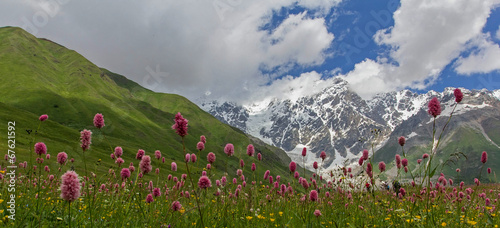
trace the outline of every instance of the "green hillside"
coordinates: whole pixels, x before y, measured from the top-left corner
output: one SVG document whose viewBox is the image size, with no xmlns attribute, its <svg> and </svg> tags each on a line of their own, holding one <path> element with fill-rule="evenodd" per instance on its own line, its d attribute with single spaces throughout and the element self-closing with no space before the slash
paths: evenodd
<svg viewBox="0 0 500 228">
<path fill-rule="evenodd" d="M 153 158 L 153 168 L 159 167 L 161 178 L 165 178 L 170 172 L 170 162 L 183 160 L 181 139 L 171 128 L 175 114 L 180 111 L 189 122 L 189 135 L 185 137 L 188 153 L 196 153 L 196 144 L 202 134 L 207 138 L 206 150 L 201 153 L 198 172 L 206 163 L 206 154 L 211 151 L 217 155 L 215 166 L 218 178 L 224 169 L 226 157 L 223 151 L 225 143 L 233 143 L 235 147 L 235 156 L 229 159 L 228 172 L 234 172 L 238 167 L 239 158 L 243 158 L 246 164 L 244 170 L 246 176 L 251 177 L 250 166 L 253 161 L 257 164 L 257 174 L 260 179 L 266 169 L 270 169 L 272 175 L 288 173 L 287 166 L 290 160 L 283 151 L 251 139 L 242 132 L 219 121 L 182 96 L 152 92 L 121 76 L 100 68 L 92 63 L 76 52 L 48 40 L 37 38 L 19 28 L 7 27 L 0 29 L 0 120 L 5 127 L 0 128 L 0 135 L 7 136 L 7 121 L 16 121 L 16 149 L 18 162 L 29 160 L 29 150 L 35 129 L 39 126 L 38 115 L 49 114 L 49 119 L 41 124 L 36 140 L 45 142 L 54 160 L 58 152 L 66 151 L 71 159 L 82 160 L 82 154 L 79 144 L 80 131 L 87 128 L 93 132 L 91 150 L 86 153 L 87 163 L 101 172 L 107 172 L 110 167 L 118 167 L 110 157 L 110 153 L 115 146 L 121 146 L 124 150 L 123 158 L 127 167 L 130 162 L 139 163 L 134 157 L 138 149 L 144 149 L 147 155 L 154 157 L 154 150 L 160 150 L 166 160 L 165 165 Z M 256 146 L 256 152 L 262 153 L 263 160 L 260 164 L 255 157 L 249 158 L 246 154 L 246 146 L 251 143 Z M 103 113 L 106 126 L 100 131 L 93 126 L 92 120 L 96 113 Z M 8 139 L 2 138 L 0 149 L 6 152 Z M 74 162 L 77 172 L 82 170 L 83 162 Z M 184 165 L 180 164 L 178 174 L 184 171 Z M 27 129 L 32 129 L 33 133 L 28 136 Z M 50 169 L 58 169 L 53 165 Z"/>
</svg>

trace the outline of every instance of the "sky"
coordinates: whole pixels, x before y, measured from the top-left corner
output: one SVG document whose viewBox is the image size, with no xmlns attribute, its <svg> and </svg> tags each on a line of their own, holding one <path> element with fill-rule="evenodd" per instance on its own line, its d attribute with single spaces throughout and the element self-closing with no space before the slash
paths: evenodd
<svg viewBox="0 0 500 228">
<path fill-rule="evenodd" d="M 18 26 L 38 37 L 47 38 L 81 54 L 97 65 L 123 75 L 154 91 L 180 94 L 194 101 L 219 99 L 239 102 L 243 104 L 273 98 L 284 99 L 318 92 L 341 78 L 349 82 L 349 87 L 363 98 L 368 99 L 378 93 L 407 89 L 423 93 L 429 90 L 443 91 L 444 87 L 463 87 L 469 89 L 500 89 L 500 0 L 330 0 L 251 0 L 186 0 L 182 1 L 166 0 L 124 1 L 100 0 L 1 0 L 0 5 L 0 26 Z"/>
</svg>

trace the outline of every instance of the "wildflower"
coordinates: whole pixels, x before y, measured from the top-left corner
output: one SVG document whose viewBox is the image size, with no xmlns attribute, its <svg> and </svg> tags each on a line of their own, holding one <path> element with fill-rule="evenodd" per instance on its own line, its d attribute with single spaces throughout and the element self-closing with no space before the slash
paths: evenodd
<svg viewBox="0 0 500 228">
<path fill-rule="evenodd" d="M 404 166 L 402 167 L 407 167 L 408 163 L 408 161 L 405 157 L 403 160 L 402 158 L 401 164 Z"/>
<path fill-rule="evenodd" d="M 295 162 L 291 161 L 293 162 L 290 162 L 289 167 L 290 172 L 292 173 L 296 171 L 296 167 L 297 167 Z"/>
<path fill-rule="evenodd" d="M 360 157 L 359 161 L 358 159 L 358 163 L 361 167 L 362 166 L 364 161 L 363 158 L 364 157 Z"/>
<path fill-rule="evenodd" d="M 40 156 L 47 153 L 47 149 L 46 145 L 43 142 L 39 142 L 35 144 L 35 153 L 39 155 Z"/>
<path fill-rule="evenodd" d="M 129 168 L 128 168 L 130 172 L 134 172 L 135 170 L 135 166 L 134 168 L 133 163 L 130 163 L 130 164 Z"/>
<path fill-rule="evenodd" d="M 422 155 L 423 160 L 424 159 L 425 159 L 429 157 L 429 154 L 425 153 Z"/>
<path fill-rule="evenodd" d="M 174 120 L 175 124 L 172 127 L 176 132 L 179 136 L 183 137 L 187 135 L 188 127 L 188 120 L 184 119 L 180 112 L 178 113 L 177 113 Z"/>
<path fill-rule="evenodd" d="M 50 168 L 47 166 L 45 166 L 44 169 L 46 172 L 50 172 Z"/>
<path fill-rule="evenodd" d="M 237 172 L 237 176 L 239 176 L 243 175 L 243 171 L 240 169 L 238 169 Z"/>
<path fill-rule="evenodd" d="M 320 158 L 324 161 L 326 158 L 326 152 L 324 151 L 323 150 L 320 154 Z"/>
<path fill-rule="evenodd" d="M 405 196 L 406 192 L 404 188 L 401 187 L 399 190 L 400 194 L 403 196 Z"/>
<path fill-rule="evenodd" d="M 76 172 L 72 171 L 67 171 L 66 173 L 62 175 L 61 180 L 61 188 L 60 186 L 61 194 L 61 198 L 67 201 L 71 202 L 75 200 L 80 197 L 80 191 L 81 187 L 80 183 L 78 179 L 78 175 Z"/>
<path fill-rule="evenodd" d="M 257 157 L 260 162 L 262 160 L 262 156 L 261 153 L 259 153 L 258 152 Z"/>
<path fill-rule="evenodd" d="M 314 212 L 314 214 L 317 218 L 318 217 L 322 215 L 320 211 L 321 210 L 316 209 Z"/>
<path fill-rule="evenodd" d="M 298 179 L 299 177 L 300 176 L 298 171 L 295 171 L 294 176 L 295 179 Z"/>
<path fill-rule="evenodd" d="M 145 151 L 141 149 L 139 149 L 136 155 L 136 159 L 139 160 L 141 160 L 144 155 L 145 155 Z"/>
<path fill-rule="evenodd" d="M 256 170 L 256 164 L 254 163 L 252 163 L 251 170 L 252 172 Z"/>
<path fill-rule="evenodd" d="M 117 158 L 115 162 L 116 163 L 117 163 L 120 167 L 123 162 L 124 164 L 124 160 L 121 158 Z"/>
<path fill-rule="evenodd" d="M 428 104 L 428 113 L 434 117 L 435 118 L 439 115 L 441 114 L 441 108 L 440 103 L 436 97 L 433 97 L 429 103 Z"/>
<path fill-rule="evenodd" d="M 191 160 L 191 156 L 188 152 L 185 156 L 185 162 L 187 163 Z"/>
<path fill-rule="evenodd" d="M 226 145 L 224 149 L 224 153 L 228 156 L 232 156 L 234 153 L 234 145 L 230 143 L 226 144 Z"/>
<path fill-rule="evenodd" d="M 461 171 L 458 167 L 456 170 L 457 174 L 458 173 Z"/>
<path fill-rule="evenodd" d="M 115 155 L 116 154 L 112 153 L 110 154 L 110 158 L 114 160 L 115 159 Z"/>
<path fill-rule="evenodd" d="M 400 155 L 396 154 L 395 157 L 396 164 L 398 169 L 402 168 L 401 167 L 401 159 Z"/>
<path fill-rule="evenodd" d="M 143 156 L 139 165 L 141 170 L 143 174 L 146 174 L 152 171 L 151 160 L 150 156 L 146 156 L 148 155 L 144 156 Z"/>
<path fill-rule="evenodd" d="M 122 156 L 123 152 L 123 149 L 122 148 L 118 146 L 119 147 L 115 147 L 114 151 L 114 155 L 118 158 Z"/>
<path fill-rule="evenodd" d="M 302 151 L 302 156 L 305 157 L 307 152 L 307 148 L 305 146 Z"/>
<path fill-rule="evenodd" d="M 203 135 L 201 135 L 200 138 L 200 142 L 203 142 L 201 143 L 206 144 L 206 137 Z"/>
<path fill-rule="evenodd" d="M 148 194 L 146 198 L 146 203 L 148 203 L 148 204 L 154 201 L 152 194 Z"/>
<path fill-rule="evenodd" d="M 177 164 L 174 162 L 172 162 L 171 165 L 171 170 L 173 171 L 177 171 Z"/>
<path fill-rule="evenodd" d="M 480 185 L 480 181 L 476 178 L 474 178 L 474 182 L 478 187 Z"/>
<path fill-rule="evenodd" d="M 491 168 L 487 168 L 487 173 L 490 174 L 491 174 L 492 170 L 491 172 Z"/>
<path fill-rule="evenodd" d="M 198 185 L 200 187 L 198 188 L 205 189 L 209 187 L 211 187 L 211 182 L 209 178 L 205 176 L 201 176 L 199 179 Z"/>
<path fill-rule="evenodd" d="M 386 165 L 383 161 L 378 163 L 380 164 L 378 165 L 380 172 L 384 172 L 386 169 Z"/>
<path fill-rule="evenodd" d="M 368 160 L 369 156 L 369 151 L 365 149 L 364 151 L 363 149 L 362 156 L 362 157 L 364 161 Z"/>
<path fill-rule="evenodd" d="M 398 142 L 400 145 L 400 146 L 404 146 L 404 145 L 406 141 L 406 140 L 404 136 L 400 136 L 402 137 L 399 137 Z"/>
<path fill-rule="evenodd" d="M 182 207 L 182 206 L 179 201 L 174 201 L 171 205 L 171 209 L 174 211 L 179 211 Z"/>
<path fill-rule="evenodd" d="M 131 173 L 129 168 L 123 168 L 120 173 L 120 174 L 122 178 L 122 180 L 128 179 L 130 177 Z"/>
<path fill-rule="evenodd" d="M 215 154 L 213 152 L 209 152 L 207 156 L 207 161 L 211 164 L 215 162 L 216 158 Z"/>
<path fill-rule="evenodd" d="M 240 167 L 243 168 L 244 167 L 244 163 L 243 159 L 240 159 Z"/>
<path fill-rule="evenodd" d="M 57 158 L 57 162 L 61 165 L 62 165 L 67 161 L 67 157 L 68 157 L 66 153 L 64 152 L 60 152 L 59 154 L 58 152 Z"/>
<path fill-rule="evenodd" d="M 417 164 L 420 164 L 422 161 L 422 159 L 417 159 Z"/>
<path fill-rule="evenodd" d="M 481 161 L 483 164 L 487 162 L 487 153 L 488 152 L 484 151 L 482 152 Z"/>
<path fill-rule="evenodd" d="M 373 176 L 373 171 L 372 173 L 373 169 L 371 163 L 368 163 L 367 166 L 366 171 L 369 177 L 372 178 Z"/>
<path fill-rule="evenodd" d="M 318 192 L 315 190 L 311 190 L 309 194 L 309 199 L 312 201 L 317 201 L 318 199 Z"/>
<path fill-rule="evenodd" d="M 165 163 L 165 157 L 162 157 L 162 163 Z"/>
<path fill-rule="evenodd" d="M 455 101 L 458 103 L 462 101 L 463 97 L 463 95 L 460 89 L 458 88 L 457 87 L 454 91 Z"/>
<path fill-rule="evenodd" d="M 197 158 L 196 154 L 192 153 L 194 154 L 191 154 L 191 162 L 194 163 L 196 162 Z"/>
<path fill-rule="evenodd" d="M 159 188 L 154 188 L 153 191 L 153 196 L 156 197 L 161 196 L 161 192 Z"/>
<path fill-rule="evenodd" d="M 48 119 L 48 115 L 44 114 L 40 116 L 39 119 L 41 122 L 42 122 Z"/>
<path fill-rule="evenodd" d="M 271 171 L 267 170 L 264 175 L 264 179 L 267 180 L 269 178 L 270 172 Z"/>
<path fill-rule="evenodd" d="M 205 147 L 204 143 L 200 141 L 200 142 L 197 143 L 197 150 L 201 151 L 205 149 Z"/>
<path fill-rule="evenodd" d="M 250 143 L 247 147 L 247 155 L 249 156 L 253 156 L 255 151 L 254 146 L 251 144 Z"/>
<path fill-rule="evenodd" d="M 155 157 L 156 159 L 160 159 L 161 157 L 161 151 L 160 150 L 156 150 L 155 153 Z"/>
<path fill-rule="evenodd" d="M 105 126 L 103 116 L 101 113 L 97 113 L 94 117 L 94 118 L 93 122 L 95 127 L 100 129 L 101 128 Z"/>
<path fill-rule="evenodd" d="M 316 169 L 318 169 L 318 163 L 315 161 L 313 164 L 313 168 Z"/>
<path fill-rule="evenodd" d="M 445 227 L 447 225 L 446 222 L 442 222 L 441 225 L 441 226 Z"/>
</svg>

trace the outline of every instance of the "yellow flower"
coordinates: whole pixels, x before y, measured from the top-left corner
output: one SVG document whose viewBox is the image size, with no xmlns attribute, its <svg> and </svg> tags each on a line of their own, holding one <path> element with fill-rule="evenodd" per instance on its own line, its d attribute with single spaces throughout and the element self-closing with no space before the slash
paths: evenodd
<svg viewBox="0 0 500 228">
<path fill-rule="evenodd" d="M 270 218 L 270 221 L 273 222 L 276 220 L 274 218 Z"/>
<path fill-rule="evenodd" d="M 250 216 L 246 216 L 247 221 L 248 220 L 250 220 L 254 217 Z"/>
<path fill-rule="evenodd" d="M 474 221 L 470 221 L 470 220 L 466 223 L 473 225 L 477 224 L 478 223 Z"/>
<path fill-rule="evenodd" d="M 283 214 L 283 212 L 280 211 L 279 214 L 281 217 Z"/>
<path fill-rule="evenodd" d="M 273 215 L 274 217 L 274 213 L 273 213 L 268 214 L 272 217 Z"/>
<path fill-rule="evenodd" d="M 447 224 L 444 222 L 442 222 L 441 226 L 445 227 Z"/>
<path fill-rule="evenodd" d="M 3 203 L 5 201 L 2 199 L 0 199 L 0 203 Z"/>
<path fill-rule="evenodd" d="M 4 211 L 5 210 L 0 210 L 0 214 L 2 214 Z"/>
<path fill-rule="evenodd" d="M 179 210 L 182 215 L 185 211 L 185 210 L 182 206 L 181 210 Z"/>
<path fill-rule="evenodd" d="M 386 221 L 391 219 L 388 217 L 384 219 L 386 220 Z"/>
</svg>

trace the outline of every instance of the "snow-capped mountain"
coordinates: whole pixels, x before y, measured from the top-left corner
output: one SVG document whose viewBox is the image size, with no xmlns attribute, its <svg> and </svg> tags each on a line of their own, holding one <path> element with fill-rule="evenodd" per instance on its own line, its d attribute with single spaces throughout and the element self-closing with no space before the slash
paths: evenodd
<svg viewBox="0 0 500 228">
<path fill-rule="evenodd" d="M 428 124 L 432 122 L 431 117 L 426 113 L 428 101 L 433 97 L 437 97 L 441 102 L 443 113 L 438 119 L 449 117 L 455 103 L 453 92 L 454 88 L 447 88 L 441 93 L 433 91 L 423 94 L 418 94 L 408 90 L 380 94 L 369 100 L 364 100 L 349 89 L 347 82 L 339 78 L 333 81 L 332 85 L 315 94 L 306 96 L 299 96 L 295 99 L 272 99 L 243 106 L 235 103 L 213 101 L 200 103 L 200 107 L 222 121 L 240 129 L 268 143 L 281 148 L 295 161 L 302 165 L 301 150 L 307 146 L 306 167 L 311 169 L 311 164 L 315 161 L 320 161 L 319 157 L 320 151 L 325 151 L 328 155 L 322 166 L 328 169 L 340 164 L 357 160 L 362 149 L 370 149 L 372 144 L 378 149 L 386 145 L 389 140 L 395 140 L 395 133 L 411 138 L 419 134 L 429 134 L 427 130 L 420 131 L 416 128 L 428 128 Z M 470 117 L 461 120 L 465 122 L 478 115 L 483 115 L 477 110 L 500 118 L 500 91 L 474 90 L 470 91 L 463 89 L 464 99 L 456 108 L 454 115 L 463 115 L 469 113 Z M 399 129 L 405 125 L 405 129 Z"/>
</svg>

